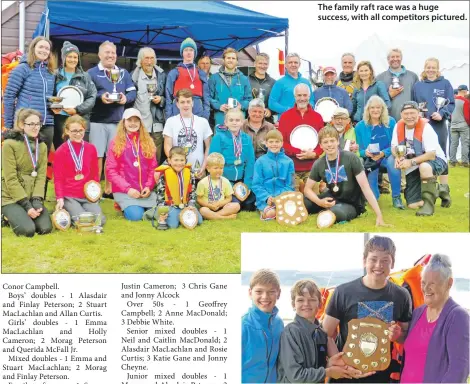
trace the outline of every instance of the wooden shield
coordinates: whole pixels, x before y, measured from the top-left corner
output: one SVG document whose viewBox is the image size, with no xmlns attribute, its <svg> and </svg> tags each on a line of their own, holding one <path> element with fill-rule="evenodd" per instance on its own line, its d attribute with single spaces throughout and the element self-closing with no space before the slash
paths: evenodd
<svg viewBox="0 0 470 384">
<path fill-rule="evenodd" d="M 285 192 L 278 196 L 273 199 L 276 207 L 276 219 L 279 224 L 284 225 L 291 226 L 295 226 L 307 220 L 308 216 L 308 213 L 303 201 L 304 197 L 302 193 L 298 192 Z"/>
<path fill-rule="evenodd" d="M 336 221 L 336 215 L 330 210 L 323 210 L 318 214 L 317 221 L 317 227 L 320 229 L 328 228 L 334 225 Z"/>
<path fill-rule="evenodd" d="M 247 186 L 247 185 L 241 182 L 237 182 L 239 183 L 234 184 L 233 189 L 235 197 L 240 201 L 244 201 L 247 199 L 251 192 Z"/>
<path fill-rule="evenodd" d="M 64 209 L 59 209 L 61 210 L 56 210 L 52 215 L 52 222 L 55 228 L 62 231 L 65 231 L 70 227 L 71 223 L 71 218 L 69 213 Z"/>
<path fill-rule="evenodd" d="M 194 207 L 187 207 L 183 209 L 182 209 L 179 215 L 179 220 L 182 225 L 188 229 L 193 229 L 197 226 L 198 222 L 198 218 L 197 209 Z"/>
<path fill-rule="evenodd" d="M 348 324 L 348 337 L 343 349 L 344 354 L 343 359 L 345 363 L 365 373 L 375 371 L 383 371 L 390 365 L 391 357 L 388 324 L 376 318 L 367 317 L 360 319 L 353 319 Z"/>
<path fill-rule="evenodd" d="M 102 195 L 102 191 L 100 183 L 97 182 L 93 180 L 87 182 L 84 186 L 84 192 L 87 199 L 88 200 L 93 203 L 99 201 Z"/>
</svg>

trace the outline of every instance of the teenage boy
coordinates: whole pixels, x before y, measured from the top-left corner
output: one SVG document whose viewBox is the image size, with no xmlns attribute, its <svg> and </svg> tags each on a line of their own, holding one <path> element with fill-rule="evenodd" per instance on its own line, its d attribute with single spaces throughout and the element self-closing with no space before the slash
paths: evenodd
<svg viewBox="0 0 470 384">
<path fill-rule="evenodd" d="M 196 192 L 197 198 L 197 203 L 201 206 L 200 211 L 202 217 L 209 220 L 224 219 L 236 219 L 237 213 L 240 209 L 240 205 L 236 202 L 232 202 L 233 188 L 228 179 L 222 176 L 224 170 L 225 158 L 219 153 L 214 152 L 209 155 L 207 159 L 207 170 L 210 174 L 198 183 Z"/>
<path fill-rule="evenodd" d="M 216 132 L 210 146 L 209 153 L 217 152 L 223 154 L 225 161 L 225 165 L 223 174 L 233 185 L 238 182 L 242 182 L 251 190 L 252 186 L 255 157 L 251 136 L 241 131 L 242 124 L 244 119 L 243 112 L 238 109 L 230 109 L 225 116 L 225 126 L 217 125 Z M 254 211 L 256 198 L 252 190 L 249 195 L 243 202 L 237 199 L 234 194 L 232 201 L 240 204 L 241 210 Z"/>
<path fill-rule="evenodd" d="M 339 285 L 335 290 L 326 310 L 326 314 L 322 326 L 330 338 L 334 339 L 337 336 L 336 343 L 338 351 L 342 351 L 348 335 L 348 324 L 350 320 L 371 317 L 377 318 L 387 323 L 399 322 L 404 332 L 407 332 L 412 313 L 411 298 L 407 290 L 387 280 L 390 271 L 394 268 L 396 247 L 392 240 L 386 237 L 375 236 L 366 243 L 363 254 L 363 265 L 366 271 L 366 275 L 350 282 Z M 392 363 L 388 369 L 376 373 L 368 377 L 364 377 L 353 381 L 356 382 L 389 383 L 393 365 Z M 337 328 L 339 324 L 339 334 L 337 334 Z M 390 342 L 390 350 L 394 347 Z"/>
<path fill-rule="evenodd" d="M 309 213 L 317 213 L 325 209 L 330 209 L 336 216 L 336 222 L 349 221 L 357 217 L 365 211 L 364 195 L 376 215 L 376 226 L 388 226 L 384 223 L 381 211 L 369 184 L 361 160 L 352 152 L 339 149 L 339 138 L 337 130 L 329 125 L 319 131 L 319 142 L 326 155 L 314 163 L 304 191 L 305 198 L 304 203 Z M 328 190 L 318 195 L 313 190 L 316 183 L 322 181 L 327 184 Z"/>
<path fill-rule="evenodd" d="M 277 130 L 271 130 L 266 135 L 266 145 L 268 149 L 267 154 L 263 155 L 256 161 L 254 171 L 253 184 L 252 189 L 256 196 L 256 205 L 261 214 L 261 219 L 273 219 L 276 215 L 276 210 L 274 205 L 273 198 L 287 191 L 294 191 L 295 187 L 295 180 L 294 161 L 284 154 L 283 143 L 283 135 Z"/>
<path fill-rule="evenodd" d="M 178 146 L 184 148 L 187 157 L 188 163 L 192 164 L 192 171 L 197 172 L 196 177 L 200 178 L 204 176 L 205 172 L 207 156 L 211 140 L 212 131 L 206 118 L 198 116 L 193 113 L 193 92 L 189 89 L 181 89 L 176 94 L 176 104 L 179 110 L 178 114 L 167 119 L 163 132 L 164 140 L 164 152 L 168 158 L 171 147 Z"/>
<path fill-rule="evenodd" d="M 276 365 L 279 349 L 280 337 L 284 327 L 282 319 L 278 316 L 278 309 L 275 305 L 281 293 L 279 276 L 273 271 L 266 269 L 262 269 L 255 272 L 252 276 L 250 282 L 249 295 L 252 302 L 252 306 L 242 318 L 242 383 L 276 383 Z"/>
<path fill-rule="evenodd" d="M 184 148 L 178 147 L 174 147 L 169 151 L 168 165 L 162 165 L 156 168 L 156 179 L 158 179 L 155 189 L 157 196 L 157 206 L 164 206 L 166 205 L 170 207 L 169 211 L 165 216 L 166 223 L 171 228 L 176 228 L 180 225 L 179 218 L 180 211 L 188 206 L 195 206 L 196 195 L 195 192 L 195 179 L 191 171 L 191 164 L 186 164 L 186 156 Z M 202 224 L 203 219 L 198 210 L 198 224 Z"/>
</svg>

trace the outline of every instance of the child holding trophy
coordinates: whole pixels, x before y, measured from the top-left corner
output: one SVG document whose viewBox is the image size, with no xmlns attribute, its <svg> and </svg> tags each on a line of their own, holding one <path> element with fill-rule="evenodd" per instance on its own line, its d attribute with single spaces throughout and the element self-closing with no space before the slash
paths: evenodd
<svg viewBox="0 0 470 384">
<path fill-rule="evenodd" d="M 156 187 L 158 214 L 159 212 L 159 229 L 176 228 L 180 225 L 180 212 L 188 207 L 192 207 L 197 212 L 197 222 L 193 225 L 202 224 L 203 219 L 200 213 L 194 208 L 196 195 L 195 181 L 195 177 L 191 170 L 191 164 L 186 164 L 186 152 L 184 148 L 176 146 L 169 151 L 168 165 L 159 166 L 156 170 L 157 173 L 155 178 L 159 180 Z M 164 227 L 160 225 L 164 221 Z"/>
<path fill-rule="evenodd" d="M 244 117 L 243 112 L 235 108 L 227 111 L 225 118 L 225 125 L 217 125 L 216 132 L 210 146 L 209 153 L 217 152 L 222 154 L 225 159 L 225 165 L 223 174 L 234 186 L 234 194 L 232 201 L 240 204 L 242 210 L 250 211 L 254 211 L 256 198 L 254 194 L 250 189 L 252 184 L 255 159 L 254 149 L 251 137 L 240 129 L 243 125 Z"/>
<path fill-rule="evenodd" d="M 254 169 L 253 186 L 253 190 L 256 196 L 256 205 L 261 214 L 261 219 L 273 219 L 276 215 L 276 210 L 274 205 L 273 198 L 285 192 L 295 190 L 295 173 L 293 160 L 284 153 L 283 144 L 283 135 L 277 130 L 271 130 L 266 135 L 266 145 L 268 149 L 267 154 L 263 155 L 256 161 Z"/>
<path fill-rule="evenodd" d="M 118 124 L 116 137 L 112 141 L 107 154 L 107 162 L 106 171 L 107 179 L 111 182 L 114 199 L 122 210 L 126 219 L 133 221 L 142 220 L 145 210 L 155 205 L 156 195 L 152 190 L 155 185 L 154 170 L 157 166 L 155 144 L 143 124 L 140 112 L 134 108 L 130 108 L 124 111 L 123 118 Z"/>
<path fill-rule="evenodd" d="M 101 217 L 101 225 L 105 224 L 105 218 L 99 205 L 100 192 L 98 168 L 98 156 L 95 146 L 85 141 L 84 138 L 87 126 L 87 121 L 81 116 L 76 114 L 66 119 L 64 126 L 64 131 L 62 138 L 66 141 L 56 150 L 53 168 L 55 193 L 57 202 L 56 206 L 56 210 L 65 209 L 70 215 L 72 219 L 82 213 L 86 212 L 90 212 Z M 94 193 L 95 189 L 98 193 Z"/>
<path fill-rule="evenodd" d="M 19 108 L 16 113 L 16 120 L 13 128 L 4 135 L 5 139 L 2 150 L 2 213 L 17 236 L 33 237 L 35 233 L 46 234 L 52 232 L 52 223 L 47 210 L 43 204 L 44 189 L 46 180 L 47 156 L 47 146 L 39 137 L 39 132 L 41 125 L 41 116 L 39 112 L 31 109 Z"/>
<path fill-rule="evenodd" d="M 206 219 L 212 220 L 221 219 L 235 219 L 240 208 L 239 203 L 232 202 L 233 188 L 229 180 L 222 176 L 224 168 L 225 160 L 223 156 L 219 153 L 214 152 L 209 155 L 207 159 L 207 169 L 210 174 L 198 183 L 196 192 L 197 196 L 197 203 L 201 206 L 200 211 L 201 215 Z"/>
</svg>

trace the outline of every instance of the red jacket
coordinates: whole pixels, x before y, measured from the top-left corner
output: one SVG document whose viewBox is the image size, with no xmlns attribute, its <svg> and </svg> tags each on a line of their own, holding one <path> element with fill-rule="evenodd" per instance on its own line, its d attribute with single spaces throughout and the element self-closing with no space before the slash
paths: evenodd
<svg viewBox="0 0 470 384">
<path fill-rule="evenodd" d="M 85 198 L 84 189 L 84 185 L 91 180 L 100 181 L 98 173 L 98 161 L 97 152 L 95 146 L 87 142 L 84 142 L 83 166 L 81 174 L 85 177 L 80 180 L 75 180 L 76 175 L 75 166 L 68 144 L 65 142 L 55 152 L 53 167 L 54 177 L 54 183 L 56 199 L 67 197 L 76 198 Z M 81 147 L 81 143 L 71 142 L 78 157 Z"/>
<path fill-rule="evenodd" d="M 300 125 L 305 124 L 312 126 L 318 133 L 324 125 L 323 119 L 320 114 L 314 111 L 310 105 L 308 105 L 306 113 L 302 116 L 296 106 L 288 110 L 282 114 L 279 123 L 278 131 L 282 134 L 284 143 L 283 147 L 286 155 L 290 157 L 294 162 L 294 167 L 296 172 L 301 172 L 310 171 L 315 160 L 300 160 L 294 155 L 302 153 L 300 149 L 291 146 L 290 141 L 290 135 L 294 128 Z M 321 155 L 323 151 L 318 143 L 314 151 L 317 155 L 316 160 Z"/>
<path fill-rule="evenodd" d="M 455 96 L 455 99 L 459 99 L 463 101 L 464 102 L 463 109 L 464 114 L 464 118 L 468 126 L 469 125 L 470 127 L 470 101 L 466 97 L 460 96 Z"/>
</svg>

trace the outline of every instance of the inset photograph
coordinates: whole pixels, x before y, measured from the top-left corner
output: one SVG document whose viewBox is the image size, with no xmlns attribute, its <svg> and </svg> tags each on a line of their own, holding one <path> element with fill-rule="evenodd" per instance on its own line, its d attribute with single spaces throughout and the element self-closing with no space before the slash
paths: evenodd
<svg viewBox="0 0 470 384">
<path fill-rule="evenodd" d="M 470 283 L 466 258 L 460 253 L 470 239 L 469 234 L 363 234 L 256 234 L 243 234 L 242 239 L 242 284 L 240 294 L 242 321 L 242 383 L 324 383 L 327 378 L 332 382 L 442 382 L 465 383 L 469 377 L 469 331 Z"/>
</svg>

